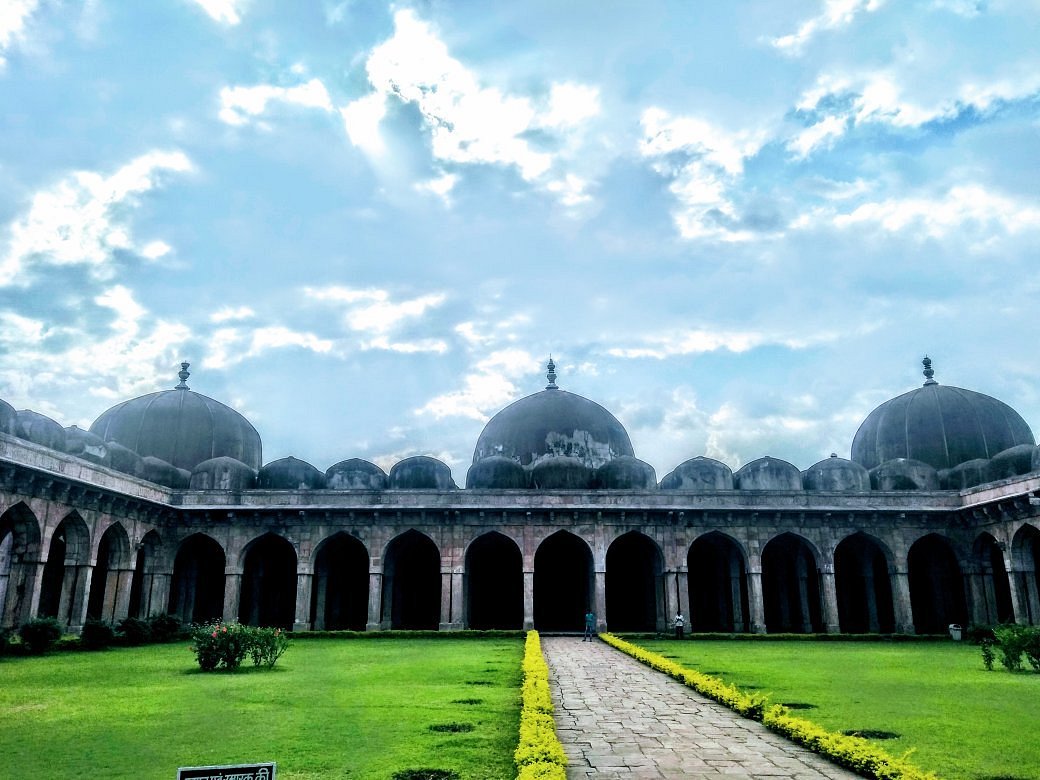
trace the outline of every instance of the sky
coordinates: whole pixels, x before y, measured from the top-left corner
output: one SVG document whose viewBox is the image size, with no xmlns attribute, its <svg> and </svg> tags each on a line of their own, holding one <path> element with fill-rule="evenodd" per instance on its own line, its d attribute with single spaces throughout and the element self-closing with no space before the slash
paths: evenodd
<svg viewBox="0 0 1040 780">
<path fill-rule="evenodd" d="M 1005 400 L 1040 432 L 1040 362 L 1037 358 L 1040 220 L 1040 0 L 749 0 L 742 2 L 380 2 L 317 0 L 0 0 L 0 399 L 82 428 L 119 401 L 175 386 L 180 360 L 191 362 L 191 388 L 240 410 L 261 433 L 266 463 L 292 454 L 324 470 L 339 460 L 361 456 L 386 468 L 415 453 L 443 459 L 461 486 L 482 425 L 509 402 L 542 389 L 551 352 L 562 388 L 598 401 L 618 418 L 660 478 L 685 459 L 706 454 L 734 467 L 768 454 L 805 468 L 833 452 L 847 458 L 857 426 L 879 403 L 922 384 L 920 359 L 932 356 L 937 380 Z"/>
</svg>

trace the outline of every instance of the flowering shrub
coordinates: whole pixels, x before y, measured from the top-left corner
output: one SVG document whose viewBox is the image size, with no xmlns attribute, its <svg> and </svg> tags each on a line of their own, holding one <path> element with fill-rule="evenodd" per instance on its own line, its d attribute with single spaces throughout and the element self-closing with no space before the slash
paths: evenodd
<svg viewBox="0 0 1040 780">
<path fill-rule="evenodd" d="M 518 780 L 565 780 L 567 760 L 556 733 L 548 681 L 548 670 L 541 651 L 539 634 L 535 631 L 528 631 L 522 665 L 524 677 L 521 691 L 522 699 L 519 733 L 519 743 L 514 754 L 514 761 L 518 769 Z"/>
<path fill-rule="evenodd" d="M 220 668 L 231 670 L 238 668 L 247 655 L 251 657 L 255 666 L 273 667 L 288 647 L 289 640 L 281 628 L 261 628 L 232 623 L 217 622 L 196 626 L 191 633 L 192 643 L 191 649 L 202 671 L 210 671 Z"/>
</svg>

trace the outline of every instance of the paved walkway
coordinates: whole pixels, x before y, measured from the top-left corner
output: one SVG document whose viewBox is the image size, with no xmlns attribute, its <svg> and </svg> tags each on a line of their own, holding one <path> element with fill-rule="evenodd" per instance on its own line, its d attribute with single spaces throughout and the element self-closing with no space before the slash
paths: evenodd
<svg viewBox="0 0 1040 780">
<path fill-rule="evenodd" d="M 598 780 L 736 777 L 805 780 L 844 780 L 858 776 L 836 766 L 697 693 L 664 674 L 657 672 L 599 641 L 584 644 L 579 637 L 542 637 L 541 643 L 548 664 L 558 734 L 569 759 L 568 780 L 594 778 Z"/>
</svg>

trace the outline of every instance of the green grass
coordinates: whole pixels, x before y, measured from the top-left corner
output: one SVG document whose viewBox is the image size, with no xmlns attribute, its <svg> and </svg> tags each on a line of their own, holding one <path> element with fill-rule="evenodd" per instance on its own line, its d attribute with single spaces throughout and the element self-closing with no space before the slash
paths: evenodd
<svg viewBox="0 0 1040 780">
<path fill-rule="evenodd" d="M 999 777 L 1040 779 L 1040 675 L 1031 672 L 1015 674 L 1002 671 L 985 672 L 978 648 L 966 643 L 894 643 L 775 641 L 696 641 L 686 642 L 639 640 L 640 645 L 702 672 L 712 674 L 740 688 L 766 693 L 771 702 L 809 704 L 815 708 L 797 709 L 794 714 L 833 731 L 864 730 L 895 732 L 901 737 L 877 742 L 893 755 L 900 756 L 910 749 L 912 762 L 949 780 L 970 780 Z"/>
<path fill-rule="evenodd" d="M 35 778 L 174 778 L 179 766 L 276 761 L 279 780 L 314 778 L 388 778 L 396 770 L 425 767 L 456 770 L 462 778 L 514 778 L 512 755 L 518 740 L 522 639 L 373 639 L 296 641 L 272 671 L 254 670 L 251 664 L 235 673 L 200 673 L 186 644 L 117 649 L 101 653 L 62 653 L 40 658 L 0 659 L 0 773 Z M 470 723 L 472 731 L 434 731 L 430 727 Z"/>
</svg>

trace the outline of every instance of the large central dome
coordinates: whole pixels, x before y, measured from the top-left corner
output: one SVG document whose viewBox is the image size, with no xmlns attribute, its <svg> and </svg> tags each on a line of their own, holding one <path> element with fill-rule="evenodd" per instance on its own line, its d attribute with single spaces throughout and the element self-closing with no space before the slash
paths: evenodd
<svg viewBox="0 0 1040 780">
<path fill-rule="evenodd" d="M 596 468 L 620 456 L 634 456 L 631 440 L 621 423 L 607 410 L 587 398 L 561 390 L 555 384 L 555 365 L 549 360 L 549 383 L 545 390 L 518 400 L 499 412 L 487 423 L 476 444 L 473 463 L 492 456 L 505 456 L 527 467 L 547 457 L 562 456 L 575 458 L 590 468 Z"/>
</svg>

